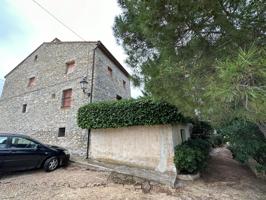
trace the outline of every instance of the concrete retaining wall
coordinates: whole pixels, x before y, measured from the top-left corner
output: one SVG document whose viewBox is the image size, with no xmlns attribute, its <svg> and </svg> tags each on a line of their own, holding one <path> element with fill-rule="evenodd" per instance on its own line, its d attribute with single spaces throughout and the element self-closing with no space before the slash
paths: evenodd
<svg viewBox="0 0 266 200">
<path fill-rule="evenodd" d="M 91 131 L 90 154 L 90 158 L 95 160 L 113 164 L 124 165 L 134 168 L 134 175 L 137 175 L 136 169 L 146 170 L 145 173 L 139 173 L 139 177 L 150 179 L 171 185 L 173 185 L 175 181 L 177 172 L 173 161 L 174 155 L 174 147 L 182 142 L 181 135 L 181 129 L 183 129 L 185 134 L 185 141 L 190 137 L 190 125 L 183 125 L 166 125 L 144 126 L 136 126 L 123 128 L 97 129 Z M 153 172 L 151 174 L 147 171 Z"/>
</svg>

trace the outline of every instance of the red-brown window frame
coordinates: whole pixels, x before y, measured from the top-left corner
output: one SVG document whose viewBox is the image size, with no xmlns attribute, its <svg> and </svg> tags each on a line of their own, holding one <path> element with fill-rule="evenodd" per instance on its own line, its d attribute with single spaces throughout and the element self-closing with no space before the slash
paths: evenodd
<svg viewBox="0 0 266 200">
<path fill-rule="evenodd" d="M 76 68 L 75 61 L 76 60 L 73 60 L 66 62 L 66 74 L 70 74 L 70 73 L 74 72 L 75 68 Z"/>
<path fill-rule="evenodd" d="M 108 73 L 111 78 L 113 76 L 113 72 L 112 68 L 108 66 L 107 70 L 108 68 Z"/>
<path fill-rule="evenodd" d="M 63 90 L 62 97 L 62 101 L 61 108 L 70 108 L 72 104 L 72 99 L 73 101 L 72 96 L 72 90 L 71 88 L 69 89 Z"/>
<path fill-rule="evenodd" d="M 35 86 L 36 82 L 36 77 L 33 77 L 29 78 L 29 79 L 27 87 L 31 87 Z"/>
</svg>

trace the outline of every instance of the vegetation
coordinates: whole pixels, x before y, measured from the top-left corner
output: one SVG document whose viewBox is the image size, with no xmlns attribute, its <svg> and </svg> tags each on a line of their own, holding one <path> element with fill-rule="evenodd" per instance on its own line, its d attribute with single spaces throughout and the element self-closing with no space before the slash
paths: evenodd
<svg viewBox="0 0 266 200">
<path fill-rule="evenodd" d="M 205 141 L 201 139 L 193 139 L 185 142 L 180 145 L 176 146 L 175 151 L 174 164 L 175 162 L 176 167 L 181 174 L 194 174 L 205 168 L 207 165 L 207 161 L 209 153 L 210 147 L 210 145 Z"/>
<path fill-rule="evenodd" d="M 95 128 L 93 129 L 102 128 L 111 128 L 124 127 L 136 125 L 144 125 L 167 124 L 174 124 L 180 122 L 185 122 L 186 120 L 176 107 L 164 102 L 152 100 L 151 98 L 142 98 L 135 100 L 129 100 L 111 101 L 88 104 L 80 108 L 78 112 L 78 125 L 82 128 Z"/>
<path fill-rule="evenodd" d="M 225 144 L 225 140 L 223 136 L 219 134 L 212 134 L 209 139 L 209 141 L 213 148 L 220 147 L 224 145 Z"/>
<path fill-rule="evenodd" d="M 266 118 L 266 51 L 254 49 L 253 48 L 248 51 L 240 51 L 236 58 L 226 60 L 226 61 L 217 63 L 217 74 L 210 82 L 210 86 L 207 88 L 206 97 L 207 98 L 206 105 L 210 105 L 211 110 L 207 110 L 206 115 L 208 114 L 213 117 L 212 121 L 221 123 L 225 121 L 229 122 L 236 118 L 256 123 L 257 125 L 261 122 L 264 122 Z M 219 106 L 213 107 L 214 103 Z"/>
<path fill-rule="evenodd" d="M 145 84 L 145 92 L 175 105 L 187 116 L 196 117 L 217 124 L 237 118 L 242 118 L 260 125 L 266 132 L 265 119 L 266 107 L 265 102 L 266 96 L 266 55 L 265 51 L 266 31 L 266 20 L 265 13 L 266 5 L 263 0 L 220 0 L 216 1 L 210 0 L 195 1 L 191 0 L 148 1 L 128 0 L 118 0 L 123 13 L 116 17 L 114 29 L 118 42 L 122 44 L 128 56 L 127 62 L 134 70 L 133 80 L 136 85 Z"/>
<path fill-rule="evenodd" d="M 190 120 L 193 125 L 193 127 L 191 137 L 193 139 L 209 139 L 213 132 L 214 131 L 212 126 L 208 123 L 203 121 L 194 120 L 192 119 Z"/>
<path fill-rule="evenodd" d="M 224 126 L 218 130 L 220 134 L 224 137 L 227 142 L 229 142 L 229 148 L 232 152 L 235 159 L 243 163 L 247 162 L 249 158 L 253 158 L 254 159 L 259 163 L 258 168 L 262 169 L 266 169 L 266 140 L 260 132 L 259 128 L 253 123 L 242 120 L 235 120 L 230 123 Z"/>
</svg>

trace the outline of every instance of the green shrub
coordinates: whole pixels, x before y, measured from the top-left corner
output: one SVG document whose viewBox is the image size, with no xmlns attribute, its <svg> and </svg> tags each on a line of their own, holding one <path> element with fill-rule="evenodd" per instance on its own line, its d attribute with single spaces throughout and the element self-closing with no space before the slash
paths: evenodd
<svg viewBox="0 0 266 200">
<path fill-rule="evenodd" d="M 225 143 L 225 141 L 223 135 L 217 134 L 212 134 L 209 139 L 210 142 L 212 147 L 214 148 L 223 146 Z"/>
<path fill-rule="evenodd" d="M 133 99 L 129 100 L 111 101 L 88 104 L 80 108 L 78 112 L 78 124 L 81 128 L 85 129 L 91 128 L 95 129 L 100 128 L 114 128 L 131 126 L 138 125 L 145 125 L 168 124 L 173 124 L 186 121 L 184 117 L 180 113 L 176 107 L 164 102 L 156 101 L 149 98 L 142 98 L 135 100 Z"/>
<path fill-rule="evenodd" d="M 197 139 L 191 139 L 185 142 L 186 145 L 187 143 L 190 147 L 195 148 L 199 148 L 205 155 L 207 158 L 209 155 L 209 154 L 211 146 L 209 142 L 207 141 L 209 140 Z"/>
<path fill-rule="evenodd" d="M 227 141 L 229 142 L 229 148 L 232 152 L 234 158 L 239 161 L 243 163 L 247 162 L 247 161 L 250 157 L 254 159 L 262 166 L 266 167 L 266 140 L 264 136 L 260 131 L 256 124 L 242 120 L 235 120 L 230 123 L 222 127 L 218 130 L 220 134 L 222 134 L 226 140 Z"/>
<path fill-rule="evenodd" d="M 211 125 L 209 123 L 202 121 L 191 119 L 190 121 L 193 125 L 191 137 L 193 139 L 209 139 L 210 136 L 213 131 L 213 129 Z"/>
<path fill-rule="evenodd" d="M 208 142 L 201 139 L 193 139 L 175 147 L 175 154 L 174 161 L 176 168 L 181 172 L 179 173 L 188 174 L 193 174 L 203 169 L 207 166 L 207 160 L 209 155 L 210 145 Z"/>
</svg>

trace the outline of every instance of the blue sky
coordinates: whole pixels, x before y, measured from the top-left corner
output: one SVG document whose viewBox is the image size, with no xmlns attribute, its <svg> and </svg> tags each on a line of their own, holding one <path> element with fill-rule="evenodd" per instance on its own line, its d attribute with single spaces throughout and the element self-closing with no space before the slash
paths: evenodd
<svg viewBox="0 0 266 200">
<path fill-rule="evenodd" d="M 56 37 L 63 41 L 79 41 L 80 39 L 56 21 L 41 9 L 31 0 L 0 0 L 0 10 L 1 14 L 0 21 L 0 53 L 1 57 L 0 68 L 0 80 L 3 80 L 5 75 L 26 57 L 43 42 L 48 42 Z M 55 15 L 67 25 L 73 29 L 80 35 L 87 40 L 101 40 L 105 45 L 129 72 L 132 72 L 125 62 L 126 56 L 121 46 L 116 45 L 116 39 L 114 38 L 112 28 L 115 16 L 121 12 L 115 0 L 69 0 L 65 1 L 59 0 L 37 0 L 39 3 Z M 140 95 L 140 90 L 132 88 L 132 96 L 135 97 Z M 1 82 L 0 84 L 0 92 L 1 90 Z"/>
</svg>

